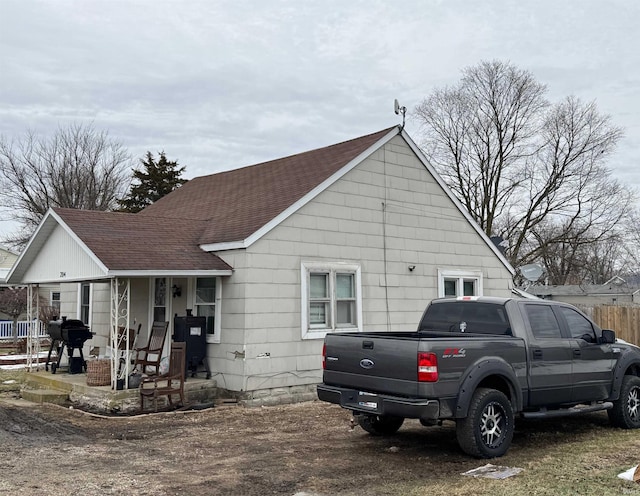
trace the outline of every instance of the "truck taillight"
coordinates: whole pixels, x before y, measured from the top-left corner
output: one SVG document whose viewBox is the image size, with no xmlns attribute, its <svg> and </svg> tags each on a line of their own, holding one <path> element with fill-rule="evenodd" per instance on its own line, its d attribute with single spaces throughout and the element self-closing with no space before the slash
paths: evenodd
<svg viewBox="0 0 640 496">
<path fill-rule="evenodd" d="M 324 370 L 326 367 L 326 344 L 323 344 L 322 355 L 322 369 Z"/>
<path fill-rule="evenodd" d="M 418 352 L 418 382 L 436 382 L 438 379 L 437 357 L 435 353 Z"/>
</svg>

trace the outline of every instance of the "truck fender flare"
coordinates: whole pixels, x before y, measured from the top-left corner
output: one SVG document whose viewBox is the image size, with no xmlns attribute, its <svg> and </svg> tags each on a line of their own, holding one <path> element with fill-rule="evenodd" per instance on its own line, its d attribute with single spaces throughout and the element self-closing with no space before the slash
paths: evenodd
<svg viewBox="0 0 640 496">
<path fill-rule="evenodd" d="M 611 393 L 609 400 L 615 400 L 619 399 L 623 380 L 626 370 L 633 366 L 640 369 L 640 361 L 637 355 L 626 350 L 624 350 L 616 365 L 613 375 L 613 383 Z"/>
<path fill-rule="evenodd" d="M 515 374 L 509 364 L 502 359 L 498 358 L 483 358 L 470 366 L 465 373 L 464 379 L 460 383 L 454 418 L 464 418 L 467 416 L 472 397 L 481 382 L 488 377 L 492 376 L 496 376 L 504 381 L 509 387 L 513 411 L 518 412 L 522 410 L 522 394 Z"/>
</svg>

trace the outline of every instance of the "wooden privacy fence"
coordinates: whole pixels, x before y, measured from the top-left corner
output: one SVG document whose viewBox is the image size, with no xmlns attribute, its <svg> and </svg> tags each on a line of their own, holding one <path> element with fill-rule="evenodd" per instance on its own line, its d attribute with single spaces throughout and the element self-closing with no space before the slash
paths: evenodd
<svg viewBox="0 0 640 496">
<path fill-rule="evenodd" d="M 603 329 L 610 329 L 615 331 L 617 337 L 633 344 L 640 345 L 640 306 L 601 305 L 599 306 L 588 307 L 580 306 L 579 308 L 593 319 L 595 323 Z"/>
</svg>

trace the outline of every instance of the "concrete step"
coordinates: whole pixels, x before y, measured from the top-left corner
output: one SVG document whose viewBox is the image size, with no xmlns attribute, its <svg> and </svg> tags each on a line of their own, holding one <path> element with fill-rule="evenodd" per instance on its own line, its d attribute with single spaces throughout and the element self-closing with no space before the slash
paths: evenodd
<svg viewBox="0 0 640 496">
<path fill-rule="evenodd" d="M 46 403 L 51 403 L 61 405 L 67 403 L 69 399 L 68 393 L 57 390 L 45 389 L 23 389 L 21 393 L 22 398 L 28 401 L 41 404 Z"/>
</svg>

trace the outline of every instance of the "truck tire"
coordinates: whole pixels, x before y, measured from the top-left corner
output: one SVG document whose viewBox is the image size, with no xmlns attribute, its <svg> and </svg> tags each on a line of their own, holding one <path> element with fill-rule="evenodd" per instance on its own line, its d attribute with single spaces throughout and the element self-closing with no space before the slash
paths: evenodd
<svg viewBox="0 0 640 496">
<path fill-rule="evenodd" d="M 633 429 L 640 428 L 640 377 L 628 375 L 623 377 L 619 399 L 613 402 L 613 408 L 608 410 L 610 422 L 613 426 L 626 429 Z"/>
<path fill-rule="evenodd" d="M 512 440 L 514 431 L 514 416 L 511 404 L 507 397 L 500 391 L 486 388 L 478 388 L 472 397 L 467 417 L 457 421 L 456 432 L 458 443 L 464 452 L 477 458 L 492 458 L 504 455 L 508 449 Z"/>
<path fill-rule="evenodd" d="M 371 434 L 376 436 L 391 435 L 397 432 L 404 422 L 404 417 L 389 416 L 369 415 L 365 414 L 356 416 L 358 424 L 366 431 Z"/>
</svg>

